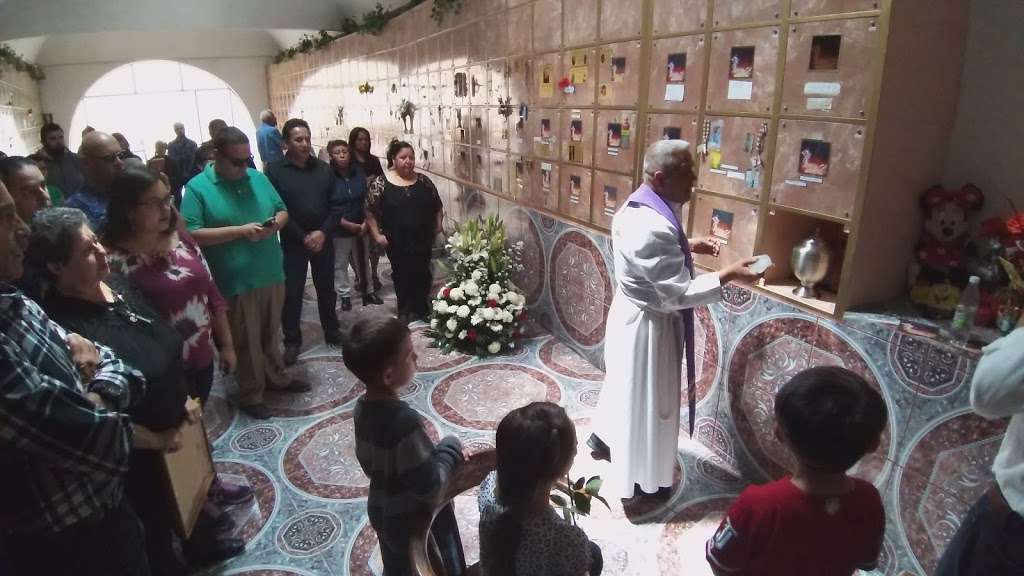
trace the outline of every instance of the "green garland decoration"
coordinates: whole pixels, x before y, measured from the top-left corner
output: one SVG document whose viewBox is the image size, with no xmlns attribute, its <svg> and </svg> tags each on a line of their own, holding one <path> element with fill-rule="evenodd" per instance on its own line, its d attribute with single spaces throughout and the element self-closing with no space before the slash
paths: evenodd
<svg viewBox="0 0 1024 576">
<path fill-rule="evenodd" d="M 22 56 L 18 54 L 8 44 L 0 44 L 0 69 L 4 65 L 8 65 L 20 72 L 26 72 L 33 80 L 40 81 L 44 79 L 45 75 L 41 67 L 33 63 L 26 61 Z M 0 70 L 0 76 L 2 76 L 2 70 Z"/>
<path fill-rule="evenodd" d="M 425 0 L 410 0 L 401 6 L 387 11 L 379 2 L 373 11 L 364 13 L 359 21 L 349 17 L 344 18 L 337 33 L 321 30 L 316 34 L 307 34 L 302 36 L 296 45 L 279 51 L 274 59 L 274 63 L 280 63 L 290 60 L 300 54 L 307 54 L 324 48 L 336 40 L 352 34 L 379 35 L 391 20 L 423 2 Z M 464 0 L 433 0 L 431 17 L 439 26 L 448 14 L 459 14 Z"/>
</svg>

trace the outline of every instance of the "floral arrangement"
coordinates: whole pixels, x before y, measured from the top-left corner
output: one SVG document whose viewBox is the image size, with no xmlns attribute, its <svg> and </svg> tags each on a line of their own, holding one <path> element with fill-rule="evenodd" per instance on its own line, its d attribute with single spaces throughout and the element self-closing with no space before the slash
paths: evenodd
<svg viewBox="0 0 1024 576">
<path fill-rule="evenodd" d="M 33 63 L 27 61 L 7 44 L 0 44 L 0 69 L 7 65 L 20 72 L 26 72 L 33 80 L 40 81 L 45 79 L 45 75 L 41 67 Z M 0 71 L 0 76 L 2 76 L 2 69 Z"/>
<path fill-rule="evenodd" d="M 483 220 L 474 219 L 458 226 L 446 245 L 450 260 L 447 283 L 441 289 L 434 300 L 429 332 L 434 344 L 446 353 L 456 350 L 479 356 L 492 355 L 515 348 L 520 332 L 520 323 L 525 315 L 525 298 L 511 280 L 512 274 L 520 268 L 519 261 L 522 243 L 510 244 L 503 222 L 494 214 Z"/>
</svg>

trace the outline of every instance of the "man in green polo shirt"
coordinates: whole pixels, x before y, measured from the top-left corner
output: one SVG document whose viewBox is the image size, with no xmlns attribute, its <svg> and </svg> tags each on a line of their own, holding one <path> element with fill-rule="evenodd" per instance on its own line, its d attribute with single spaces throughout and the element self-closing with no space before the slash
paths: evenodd
<svg viewBox="0 0 1024 576">
<path fill-rule="evenodd" d="M 238 359 L 236 371 L 240 408 L 250 416 L 259 419 L 269 418 L 273 414 L 262 400 L 265 389 L 289 392 L 304 392 L 310 389 L 309 383 L 290 379 L 285 375 L 281 350 L 280 321 L 284 298 L 283 256 L 277 233 L 288 222 L 288 214 L 278 193 L 263 174 L 247 166 L 252 158 L 248 137 L 236 127 L 221 129 L 214 139 L 215 161 L 188 182 L 182 202 L 181 211 L 189 230 L 202 248 L 216 283 L 229 305 L 228 314 Z"/>
</svg>

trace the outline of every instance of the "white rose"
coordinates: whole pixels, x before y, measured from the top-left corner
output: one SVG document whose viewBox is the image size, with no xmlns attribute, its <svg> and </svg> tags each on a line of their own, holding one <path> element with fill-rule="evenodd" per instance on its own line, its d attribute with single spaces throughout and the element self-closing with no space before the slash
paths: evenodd
<svg viewBox="0 0 1024 576">
<path fill-rule="evenodd" d="M 430 324 L 431 329 L 437 329 L 438 325 L 438 321 L 435 317 L 434 319 L 431 319 Z"/>
<path fill-rule="evenodd" d="M 490 308 L 486 308 L 480 313 L 484 320 L 494 320 L 495 313 L 494 309 Z"/>
<path fill-rule="evenodd" d="M 463 330 L 458 333 L 458 338 L 461 339 L 465 339 L 467 332 L 466 330 Z"/>
<path fill-rule="evenodd" d="M 451 318 L 447 321 L 446 326 L 449 331 L 453 331 L 457 329 L 458 325 L 458 323 L 455 318 Z M 452 337 L 450 335 L 450 333 L 448 337 Z"/>
<path fill-rule="evenodd" d="M 452 300 L 456 301 L 464 299 L 464 292 L 462 288 L 457 287 L 450 290 L 449 296 Z"/>
<path fill-rule="evenodd" d="M 514 319 L 514 316 L 509 312 L 504 310 L 503 314 L 502 321 L 507 323 L 511 323 Z"/>
<path fill-rule="evenodd" d="M 480 270 L 474 270 L 471 275 L 472 280 L 477 281 L 481 279 L 483 275 Z"/>
<path fill-rule="evenodd" d="M 491 342 L 487 347 L 488 352 L 495 354 L 499 352 L 501 348 L 501 346 L 499 342 Z"/>
<path fill-rule="evenodd" d="M 501 287 L 497 284 L 495 283 L 490 285 L 488 290 L 489 294 L 493 295 L 495 295 L 491 297 L 496 297 L 496 295 L 500 294 L 501 290 Z"/>
<path fill-rule="evenodd" d="M 457 309 L 456 314 L 461 318 L 465 318 L 469 316 L 472 310 L 466 305 L 462 305 Z"/>
</svg>

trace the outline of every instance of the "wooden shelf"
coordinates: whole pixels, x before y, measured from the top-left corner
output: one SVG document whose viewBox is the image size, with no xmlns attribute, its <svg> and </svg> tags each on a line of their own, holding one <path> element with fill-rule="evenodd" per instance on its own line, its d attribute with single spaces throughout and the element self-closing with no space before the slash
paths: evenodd
<svg viewBox="0 0 1024 576">
<path fill-rule="evenodd" d="M 772 283 L 765 283 L 757 287 L 798 307 L 808 308 L 815 312 L 832 316 L 836 314 L 837 300 L 835 294 L 822 290 L 819 298 L 801 298 L 793 294 L 793 290 L 800 284 L 795 279 L 791 281 L 780 281 Z"/>
</svg>

